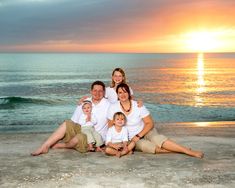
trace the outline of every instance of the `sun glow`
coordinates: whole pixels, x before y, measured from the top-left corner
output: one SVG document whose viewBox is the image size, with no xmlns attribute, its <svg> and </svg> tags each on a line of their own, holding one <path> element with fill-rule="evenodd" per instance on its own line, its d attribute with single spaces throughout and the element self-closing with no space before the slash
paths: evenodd
<svg viewBox="0 0 235 188">
<path fill-rule="evenodd" d="M 205 92 L 205 88 L 204 73 L 204 57 L 202 53 L 200 53 L 198 54 L 197 63 L 197 83 L 196 94 L 195 98 L 196 106 L 202 106 L 204 101 L 203 100 L 203 93 Z"/>
<path fill-rule="evenodd" d="M 187 33 L 185 36 L 185 44 L 187 49 L 194 52 L 210 52 L 215 50 L 221 47 L 221 43 L 219 39 L 219 37 L 220 33 L 218 32 L 200 31 L 199 32 L 195 32 Z"/>
</svg>

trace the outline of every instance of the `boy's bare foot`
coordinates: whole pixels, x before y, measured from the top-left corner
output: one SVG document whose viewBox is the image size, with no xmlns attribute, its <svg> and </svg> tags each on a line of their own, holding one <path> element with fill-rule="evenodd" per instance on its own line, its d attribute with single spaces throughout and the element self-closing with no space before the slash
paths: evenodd
<svg viewBox="0 0 235 188">
<path fill-rule="evenodd" d="M 116 157 L 120 158 L 121 156 L 121 152 L 118 151 L 116 154 Z"/>
<path fill-rule="evenodd" d="M 38 156 L 39 155 L 48 153 L 49 147 L 41 147 L 39 148 L 35 151 L 30 154 L 33 156 Z"/>
<path fill-rule="evenodd" d="M 100 147 L 96 147 L 95 151 L 98 152 L 104 152 L 104 150 Z"/>
</svg>

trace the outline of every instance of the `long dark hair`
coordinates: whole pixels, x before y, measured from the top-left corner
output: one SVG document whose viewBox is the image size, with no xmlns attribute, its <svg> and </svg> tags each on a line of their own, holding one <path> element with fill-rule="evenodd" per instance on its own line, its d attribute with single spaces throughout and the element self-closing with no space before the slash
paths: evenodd
<svg viewBox="0 0 235 188">
<path fill-rule="evenodd" d="M 130 89 L 128 85 L 124 83 L 122 83 L 118 85 L 116 89 L 116 93 L 118 93 L 119 88 L 120 88 L 124 91 L 128 93 L 128 99 L 131 100 L 131 96 Z"/>
</svg>

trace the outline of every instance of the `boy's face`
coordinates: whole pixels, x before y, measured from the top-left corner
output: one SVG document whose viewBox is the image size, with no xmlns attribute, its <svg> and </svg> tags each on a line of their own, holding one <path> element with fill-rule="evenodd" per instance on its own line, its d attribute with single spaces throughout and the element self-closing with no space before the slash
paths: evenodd
<svg viewBox="0 0 235 188">
<path fill-rule="evenodd" d="M 125 122 L 125 119 L 123 115 L 117 115 L 114 119 L 114 124 L 118 126 L 122 126 L 120 127 L 124 126 Z"/>
<path fill-rule="evenodd" d="M 91 113 L 92 109 L 92 108 L 91 104 L 87 103 L 83 105 L 82 108 L 83 112 L 86 114 L 87 114 Z"/>
</svg>

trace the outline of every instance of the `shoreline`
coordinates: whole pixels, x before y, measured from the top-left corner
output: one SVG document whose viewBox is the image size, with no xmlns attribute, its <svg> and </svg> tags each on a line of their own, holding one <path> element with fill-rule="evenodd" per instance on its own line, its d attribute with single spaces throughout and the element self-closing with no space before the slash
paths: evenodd
<svg viewBox="0 0 235 188">
<path fill-rule="evenodd" d="M 180 154 L 163 154 L 155 155 L 136 152 L 132 155 L 119 158 L 107 156 L 101 153 L 91 153 L 81 154 L 74 150 L 68 150 L 64 149 L 58 150 L 50 150 L 48 154 L 42 155 L 35 157 L 30 156 L 30 152 L 37 148 L 51 133 L 29 133 L 9 134 L 0 133 L 1 144 L 0 153 L 1 166 L 0 168 L 1 180 L 1 187 L 101 187 L 214 187 L 233 187 L 235 184 L 235 122 L 208 122 L 204 123 L 190 122 L 185 123 L 157 123 L 157 127 L 158 131 L 179 143 L 197 150 L 202 150 L 205 154 L 204 159 L 199 159 Z"/>
</svg>

